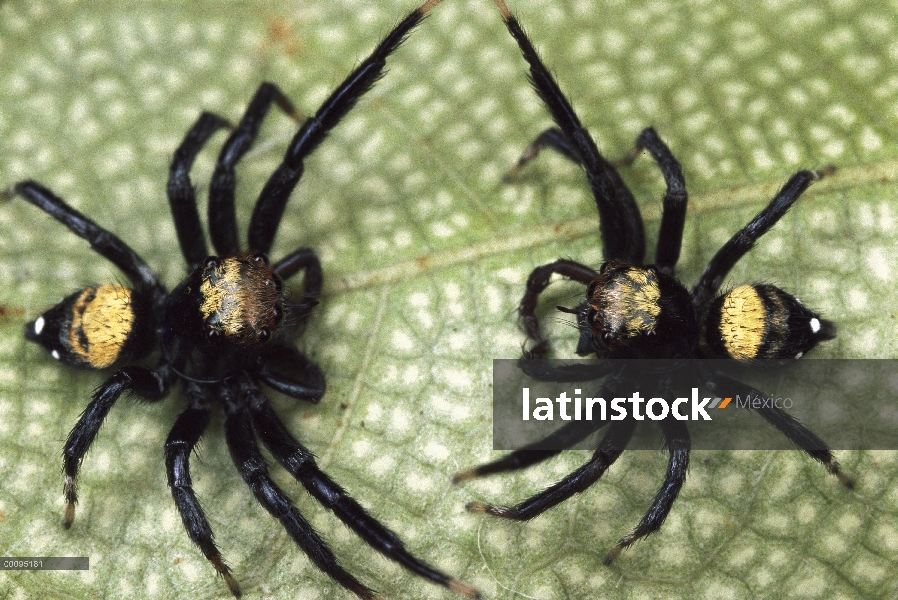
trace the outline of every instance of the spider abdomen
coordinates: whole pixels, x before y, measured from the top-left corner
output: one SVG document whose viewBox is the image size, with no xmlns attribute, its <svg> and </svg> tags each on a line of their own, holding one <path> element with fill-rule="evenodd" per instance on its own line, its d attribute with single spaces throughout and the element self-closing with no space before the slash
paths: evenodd
<svg viewBox="0 0 898 600">
<path fill-rule="evenodd" d="M 763 359 L 786 360 L 800 358 L 818 343 L 835 337 L 835 326 L 804 306 L 797 298 L 772 285 L 765 284 L 739 286 L 715 299 L 709 307 L 705 323 L 705 343 L 711 355 L 747 362 Z"/>
<path fill-rule="evenodd" d="M 24 334 L 27 339 L 43 346 L 55 359 L 72 366 L 97 369 L 107 368 L 123 360 L 140 358 L 152 347 L 153 323 L 152 313 L 132 290 L 120 285 L 115 284 L 85 287 L 68 296 L 34 320 L 25 325 Z"/>
</svg>

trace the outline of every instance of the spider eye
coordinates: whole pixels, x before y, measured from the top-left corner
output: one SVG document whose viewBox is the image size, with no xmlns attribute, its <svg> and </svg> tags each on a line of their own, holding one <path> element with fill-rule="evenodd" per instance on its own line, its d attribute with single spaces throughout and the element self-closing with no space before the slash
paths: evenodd
<svg viewBox="0 0 898 600">
<path fill-rule="evenodd" d="M 269 287 L 273 286 L 278 293 L 282 292 L 283 286 L 283 281 L 277 274 L 273 273 L 271 277 L 265 280 L 265 285 Z"/>
<path fill-rule="evenodd" d="M 259 328 L 258 336 L 259 342 L 263 344 L 267 343 L 271 338 L 272 334 L 270 328 L 266 327 Z"/>
<path fill-rule="evenodd" d="M 202 267 L 205 269 L 209 269 L 214 268 L 219 266 L 221 261 L 217 256 L 208 256 L 203 262 Z"/>
<path fill-rule="evenodd" d="M 272 310 L 272 316 L 275 323 L 280 324 L 283 318 L 284 314 L 284 310 L 281 304 L 275 304 Z"/>
<path fill-rule="evenodd" d="M 269 261 L 268 256 L 264 253 L 259 252 L 252 255 L 251 260 L 258 264 L 259 266 L 266 267 L 269 265 Z"/>
</svg>

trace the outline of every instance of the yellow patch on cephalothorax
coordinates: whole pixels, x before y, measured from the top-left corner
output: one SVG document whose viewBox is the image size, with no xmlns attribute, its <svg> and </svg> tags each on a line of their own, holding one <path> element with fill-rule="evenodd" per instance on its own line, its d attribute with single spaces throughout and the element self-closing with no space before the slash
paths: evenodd
<svg viewBox="0 0 898 600">
<path fill-rule="evenodd" d="M 661 310 L 659 302 L 661 294 L 657 275 L 650 270 L 637 267 L 632 267 L 616 275 L 603 290 L 603 318 L 605 325 L 613 331 L 626 331 L 632 335 L 648 333 L 656 328 L 658 316 Z"/>
<path fill-rule="evenodd" d="M 729 355 L 738 360 L 751 360 L 756 357 L 763 342 L 767 331 L 767 312 L 760 296 L 753 286 L 746 285 L 735 288 L 724 297 L 721 312 L 719 327 L 720 334 Z"/>
<path fill-rule="evenodd" d="M 84 289 L 72 306 L 72 322 L 69 331 L 69 344 L 72 351 L 86 363 L 95 368 L 104 368 L 113 365 L 121 354 L 123 348 L 133 328 L 135 317 L 132 306 L 131 290 L 119 285 L 102 285 Z"/>
<path fill-rule="evenodd" d="M 200 309 L 203 320 L 211 327 L 218 329 L 229 339 L 235 342 L 253 344 L 259 337 L 261 329 L 266 327 L 270 330 L 277 326 L 273 310 L 281 298 L 276 286 L 272 285 L 273 274 L 266 264 L 257 262 L 250 253 L 222 259 L 203 275 L 200 291 L 203 299 Z"/>
<path fill-rule="evenodd" d="M 200 310 L 204 320 L 216 317 L 223 333 L 228 337 L 239 336 L 242 332 L 243 316 L 245 311 L 240 291 L 242 280 L 241 270 L 239 261 L 234 258 L 228 258 L 221 261 L 215 268 L 211 269 L 203 278 L 200 290 L 203 300 Z"/>
</svg>

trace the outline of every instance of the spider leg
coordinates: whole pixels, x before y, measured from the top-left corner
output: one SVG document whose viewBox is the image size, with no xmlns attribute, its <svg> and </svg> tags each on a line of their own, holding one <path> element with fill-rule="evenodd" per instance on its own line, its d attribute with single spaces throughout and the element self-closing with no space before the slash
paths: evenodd
<svg viewBox="0 0 898 600">
<path fill-rule="evenodd" d="M 63 465 L 65 478 L 64 491 L 67 503 L 63 525 L 66 529 L 70 528 L 74 518 L 75 505 L 77 501 L 76 484 L 77 475 L 82 459 L 94 440 L 110 409 L 124 391 L 129 391 L 148 401 L 159 401 L 167 395 L 169 386 L 176 376 L 166 363 L 161 363 L 153 370 L 136 366 L 129 366 L 119 369 L 96 390 L 92 399 L 69 434 L 63 450 Z"/>
<path fill-rule="evenodd" d="M 273 348 L 273 352 L 266 353 L 253 372 L 263 383 L 275 390 L 286 395 L 315 404 L 319 402 L 326 390 L 325 378 L 320 368 L 294 347 L 283 344 L 278 344 Z M 303 377 L 301 381 L 270 368 L 267 364 L 271 358 L 289 366 L 290 373 L 298 373 Z"/>
<path fill-rule="evenodd" d="M 662 172 L 667 187 L 663 200 L 663 210 L 658 242 L 656 250 L 655 263 L 661 270 L 672 276 L 680 253 L 688 199 L 684 178 L 680 164 L 653 128 L 647 128 L 639 134 L 634 148 L 622 162 L 627 163 L 633 162 L 643 148 L 648 151 Z"/>
<path fill-rule="evenodd" d="M 472 598 L 480 598 L 476 589 L 433 568 L 410 554 L 399 537 L 374 518 L 356 501 L 316 465 L 313 455 L 295 439 L 285 427 L 263 394 L 247 377 L 241 381 L 241 394 L 250 407 L 254 430 L 268 450 L 297 481 L 301 483 L 312 496 L 326 508 L 330 510 L 370 546 L 388 558 L 398 563 L 419 576 Z"/>
<path fill-rule="evenodd" d="M 209 194 L 208 219 L 213 246 L 219 255 L 228 256 L 239 253 L 239 244 L 234 203 L 235 199 L 236 177 L 234 167 L 249 149 L 256 138 L 262 123 L 273 103 L 277 104 L 286 114 L 298 122 L 303 120 L 286 95 L 275 85 L 265 81 L 259 86 L 240 121 L 222 147 L 211 181 Z"/>
<path fill-rule="evenodd" d="M 539 296 L 547 288 L 552 274 L 556 273 L 587 285 L 597 276 L 596 271 L 585 265 L 566 259 L 559 259 L 554 262 L 540 266 L 533 270 L 527 280 L 525 293 L 519 305 L 519 317 L 521 326 L 531 341 L 535 342 L 532 348 L 524 351 L 524 359 L 539 359 L 544 358 L 548 350 L 549 342 L 543 338 L 535 311 Z"/>
<path fill-rule="evenodd" d="M 188 398 L 188 407 L 179 416 L 170 432 L 164 447 L 168 482 L 176 505 L 184 526 L 191 540 L 196 544 L 222 577 L 235 597 L 241 597 L 241 591 L 228 566 L 222 558 L 214 541 L 214 534 L 194 492 L 189 470 L 189 457 L 210 421 L 210 406 L 206 390 L 195 382 L 187 381 L 185 385 L 185 393 Z"/>
<path fill-rule="evenodd" d="M 774 406 L 755 409 L 765 420 L 812 458 L 821 463 L 849 489 L 854 487 L 854 480 L 842 471 L 831 450 L 825 442 L 800 422 L 786 412 Z M 751 396 L 766 397 L 763 393 L 757 390 L 721 373 L 706 374 L 704 378 L 704 385 L 711 391 L 734 397 L 748 389 Z"/>
<path fill-rule="evenodd" d="M 562 383 L 591 381 L 601 378 L 610 373 L 612 367 L 610 363 L 588 364 L 567 364 L 556 366 L 552 366 L 543 361 L 530 359 L 523 357 L 518 360 L 518 367 L 529 377 L 538 381 L 549 381 Z"/>
<path fill-rule="evenodd" d="M 631 419 L 609 423 L 607 432 L 589 461 L 555 484 L 512 507 L 473 502 L 467 503 L 466 508 L 471 511 L 488 513 L 492 515 L 514 520 L 527 521 L 539 515 L 576 494 L 585 491 L 601 477 L 610 465 L 615 462 L 631 439 L 635 426 L 635 421 Z M 537 458 L 532 462 L 538 462 L 539 457 L 531 455 L 523 458 Z"/>
<path fill-rule="evenodd" d="M 320 294 L 323 280 L 321 265 L 313 249 L 306 248 L 300 248 L 289 254 L 273 265 L 273 271 L 285 281 L 300 271 L 304 272 L 303 281 L 304 299 L 302 303 L 291 306 L 292 320 L 298 324 L 305 323 L 311 313 L 311 309 L 317 304 L 317 299 Z"/>
<path fill-rule="evenodd" d="M 43 210 L 81 238 L 89 242 L 93 250 L 114 264 L 130 279 L 138 293 L 148 295 L 154 305 L 159 305 L 164 300 L 165 292 L 154 272 L 137 253 L 115 235 L 101 227 L 78 211 L 71 207 L 45 187 L 35 181 L 24 181 L 14 185 L 7 191 L 0 194 L 0 198 L 9 198 L 16 194 L 22 196 L 25 200 Z"/>
<path fill-rule="evenodd" d="M 196 204 L 195 190 L 188 174 L 198 154 L 213 134 L 220 129 L 233 127 L 228 121 L 212 113 L 204 112 L 188 132 L 181 144 L 176 150 L 170 167 L 167 192 L 180 247 L 186 260 L 189 272 L 195 270 L 208 255 L 208 251 Z"/>
<path fill-rule="evenodd" d="M 387 57 L 399 47 L 409 33 L 440 0 L 428 0 L 409 14 L 382 40 L 371 54 L 337 88 L 316 112 L 314 116 L 304 122 L 288 147 L 284 160 L 275 170 L 261 192 L 253 213 L 249 228 L 249 246 L 258 251 L 269 252 L 281 220 L 289 196 L 303 174 L 305 158 L 310 155 L 331 131 L 383 74 Z"/>
<path fill-rule="evenodd" d="M 670 454 L 668 466 L 664 481 L 651 506 L 638 525 L 632 532 L 620 540 L 616 546 L 608 553 L 603 562 L 608 565 L 626 548 L 639 539 L 659 530 L 670 511 L 686 478 L 691 444 L 687 426 L 683 423 L 674 419 L 668 418 L 660 422 L 660 427 Z"/>
<path fill-rule="evenodd" d="M 767 206 L 725 244 L 714 256 L 702 274 L 692 293 L 694 306 L 699 309 L 706 305 L 714 296 L 730 270 L 779 219 L 783 217 L 792 205 L 811 184 L 832 172 L 833 167 L 818 171 L 800 171 L 793 175 Z"/>
<path fill-rule="evenodd" d="M 562 131 L 555 127 L 547 129 L 538 135 L 534 141 L 526 148 L 516 163 L 505 175 L 502 180 L 507 183 L 516 179 L 522 169 L 531 161 L 536 158 L 543 148 L 549 148 L 557 152 L 573 162 L 582 166 L 583 162 L 577 152 L 573 149 Z"/>
<path fill-rule="evenodd" d="M 296 508 L 290 499 L 269 476 L 268 467 L 257 445 L 249 415 L 244 407 L 238 404 L 232 390 L 226 386 L 220 386 L 219 394 L 226 407 L 225 436 L 234 464 L 260 504 L 273 516 L 277 518 L 297 544 L 317 567 L 341 585 L 361 598 L 372 599 L 376 597 L 374 591 L 363 585 L 340 565 L 333 553 Z"/>
<path fill-rule="evenodd" d="M 645 241 L 641 216 L 632 194 L 628 189 L 611 163 L 600 154 L 593 139 L 583 127 L 572 107 L 547 69 L 519 24 L 502 0 L 495 0 L 510 33 L 516 40 L 525 59 L 530 66 L 531 81 L 537 93 L 543 101 L 566 140 L 566 148 L 572 150 L 586 170 L 587 178 L 595 198 L 600 218 L 600 228 L 605 260 L 619 260 L 633 264 L 641 264 L 645 251 Z"/>
<path fill-rule="evenodd" d="M 458 483 L 493 474 L 524 469 L 557 455 L 562 451 L 568 449 L 594 432 L 608 424 L 602 421 L 572 421 L 559 428 L 543 439 L 513 451 L 501 458 L 458 473 L 453 477 L 453 483 Z"/>
</svg>

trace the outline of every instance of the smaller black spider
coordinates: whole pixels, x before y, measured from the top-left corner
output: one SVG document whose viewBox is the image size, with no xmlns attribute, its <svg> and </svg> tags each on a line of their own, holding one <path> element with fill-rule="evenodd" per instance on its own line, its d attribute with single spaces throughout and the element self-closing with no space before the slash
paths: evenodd
<svg viewBox="0 0 898 600">
<path fill-rule="evenodd" d="M 688 198 L 680 165 L 651 127 L 638 136 L 636 147 L 622 162 L 629 163 L 645 148 L 661 169 L 667 186 L 654 265 L 644 265 L 645 241 L 640 210 L 613 165 L 601 156 L 595 144 L 503 0 L 494 0 L 530 68 L 530 80 L 558 127 L 542 132 L 507 176 L 509 180 L 544 147 L 551 148 L 583 167 L 597 204 L 605 263 L 597 270 L 565 258 L 536 268 L 530 275 L 519 308 L 521 326 L 533 344 L 519 363 L 525 372 L 536 379 L 561 382 L 588 381 L 606 377 L 599 396 L 621 396 L 613 390 L 645 389 L 662 396 L 677 382 L 696 380 L 721 397 L 750 392 L 755 396 L 766 396 L 694 358 L 723 358 L 775 367 L 801 357 L 818 343 L 835 337 L 835 326 L 801 304 L 796 298 L 770 284 L 743 285 L 718 296 L 717 292 L 729 271 L 788 210 L 808 187 L 831 170 L 797 172 L 764 209 L 716 253 L 690 294 L 673 274 L 679 256 Z M 626 420 L 599 422 L 591 428 L 576 420 L 560 428 L 547 439 L 518 450 L 502 458 L 456 474 L 455 483 L 486 475 L 524 468 L 556 455 L 605 425 L 608 429 L 591 459 L 562 480 L 513 507 L 470 502 L 467 509 L 515 520 L 529 520 L 594 484 L 627 447 L 637 423 L 630 414 Z M 553 272 L 587 285 L 586 300 L 574 309 L 560 309 L 576 315 L 580 338 L 576 351 L 579 356 L 595 355 L 606 361 L 597 365 L 571 364 L 552 368 L 535 359 L 545 358 L 548 348 L 535 313 L 539 296 L 546 288 Z M 605 558 L 606 565 L 637 540 L 660 529 L 686 478 L 691 442 L 685 423 L 670 416 L 658 422 L 670 456 L 663 484 L 641 522 L 612 549 Z M 757 409 L 761 416 L 814 459 L 818 460 L 848 488 L 854 484 L 842 471 L 826 443 L 786 412 L 776 407 Z M 635 368 L 613 359 L 669 359 L 665 369 Z M 545 450 L 547 441 L 557 450 Z"/>
<path fill-rule="evenodd" d="M 299 129 L 280 164 L 268 180 L 255 206 L 248 232 L 249 253 L 240 251 L 235 213 L 235 166 L 251 146 L 273 102 L 297 120 L 301 120 L 286 96 L 274 84 L 262 83 L 236 127 L 214 114 L 203 113 L 176 151 L 170 170 L 167 191 L 180 247 L 188 265 L 188 276 L 169 294 L 151 268 L 124 242 L 71 207 L 40 184 L 29 180 L 12 186 L 4 196 L 19 195 L 65 225 L 129 277 L 134 289 L 115 284 L 90 286 L 72 294 L 25 326 L 25 337 L 45 347 L 54 358 L 70 366 L 92 369 L 122 366 L 99 387 L 67 439 L 64 449 L 65 528 L 72 526 L 77 498 L 75 477 L 109 410 L 126 390 L 150 402 L 162 400 L 175 382 L 182 379 L 188 407 L 177 419 L 164 446 L 169 488 L 188 534 L 223 578 L 235 597 L 241 590 L 214 542 L 212 529 L 193 491 L 188 460 L 209 422 L 213 404 L 225 410 L 225 438 L 235 465 L 261 505 L 275 516 L 316 566 L 360 598 L 375 598 L 375 593 L 349 573 L 271 477 L 256 438 L 308 492 L 376 550 L 420 576 L 472 598 L 480 597 L 476 589 L 436 570 L 407 552 L 400 538 L 375 519 L 315 464 L 314 456 L 286 429 L 261 389 L 262 384 L 297 399 L 317 404 L 326 390 L 321 370 L 298 350 L 286 325 L 303 325 L 317 301 L 323 281 L 320 263 L 312 249 L 300 248 L 271 265 L 267 258 L 290 194 L 302 176 L 305 160 L 384 73 L 385 60 L 440 0 L 428 0 L 399 23 Z M 233 128 L 218 158 L 209 191 L 209 234 L 218 256 L 209 256 L 189 172 L 198 153 L 217 129 Z M 303 271 L 304 298 L 290 304 L 282 282 Z M 131 363 L 152 354 L 158 358 L 153 369 Z"/>
</svg>

